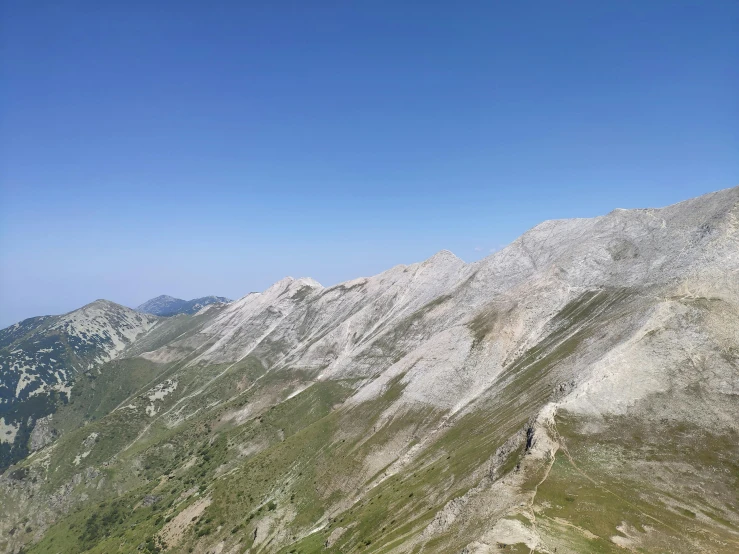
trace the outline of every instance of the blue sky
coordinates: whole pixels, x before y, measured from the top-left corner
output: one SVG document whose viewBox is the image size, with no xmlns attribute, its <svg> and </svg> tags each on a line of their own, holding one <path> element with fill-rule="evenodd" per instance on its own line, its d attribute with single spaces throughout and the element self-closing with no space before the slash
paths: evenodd
<svg viewBox="0 0 739 554">
<path fill-rule="evenodd" d="M 209 294 L 237 297 L 287 276 L 312 276 L 327 285 L 425 258 L 444 248 L 469 261 L 485 256 L 544 219 L 593 216 L 618 208 L 660 206 L 739 183 L 739 3 L 733 1 L 567 2 L 29 2 L 10 0 L 0 7 L 0 110 L 0 326 L 34 315 L 64 312 L 101 297 L 132 306 L 161 293 L 187 298 Z"/>
</svg>

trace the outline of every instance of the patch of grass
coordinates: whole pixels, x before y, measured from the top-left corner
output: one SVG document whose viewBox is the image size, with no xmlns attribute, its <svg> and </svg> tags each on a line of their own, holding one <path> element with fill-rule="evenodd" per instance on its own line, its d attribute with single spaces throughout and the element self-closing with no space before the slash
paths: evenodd
<svg viewBox="0 0 739 554">
<path fill-rule="evenodd" d="M 739 543 L 736 538 L 739 527 L 726 521 L 723 525 L 709 525 L 697 519 L 697 512 L 704 512 L 708 506 L 715 508 L 727 503 L 726 488 L 736 490 L 739 485 L 739 454 L 734 437 L 715 435 L 684 423 L 656 425 L 650 421 L 622 416 L 609 417 L 600 433 L 578 433 L 579 420 L 567 414 L 557 416 L 557 426 L 565 448 L 558 453 L 548 477 L 538 488 L 535 502 L 543 508 L 536 521 L 548 525 L 551 533 L 570 540 L 574 546 L 585 544 L 591 552 L 617 552 L 621 550 L 611 541 L 611 537 L 624 535 L 618 528 L 625 524 L 636 531 L 642 548 L 649 551 L 709 550 L 714 552 L 733 551 Z M 724 475 L 722 482 L 715 487 L 704 484 L 718 475 Z M 583 528 L 598 538 L 588 539 L 576 528 Z M 696 498 L 691 492 L 700 482 L 702 494 Z M 719 544 L 734 545 L 723 551 Z M 575 527 L 561 525 L 562 519 Z"/>
</svg>

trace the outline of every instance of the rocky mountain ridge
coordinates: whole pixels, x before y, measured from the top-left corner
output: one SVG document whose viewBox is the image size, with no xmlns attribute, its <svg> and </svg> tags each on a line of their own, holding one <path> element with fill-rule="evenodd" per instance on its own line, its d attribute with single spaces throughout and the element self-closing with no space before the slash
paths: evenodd
<svg viewBox="0 0 739 554">
<path fill-rule="evenodd" d="M 0 480 L 2 504 L 20 507 L 0 517 L 0 546 L 11 553 L 28 544 L 33 552 L 82 551 L 263 552 L 492 552 L 504 549 L 537 553 L 646 551 L 733 552 L 739 545 L 738 469 L 739 362 L 739 187 L 658 209 L 618 210 L 597 218 L 543 222 L 494 255 L 469 265 L 444 250 L 424 262 L 392 268 L 378 275 L 325 288 L 311 279 L 283 279 L 265 291 L 188 315 L 156 320 L 118 351 L 94 356 L 94 368 L 76 379 L 70 401 L 43 423 L 57 439 L 9 469 Z M 2 332 L 11 339 L 48 324 L 42 318 Z"/>
</svg>

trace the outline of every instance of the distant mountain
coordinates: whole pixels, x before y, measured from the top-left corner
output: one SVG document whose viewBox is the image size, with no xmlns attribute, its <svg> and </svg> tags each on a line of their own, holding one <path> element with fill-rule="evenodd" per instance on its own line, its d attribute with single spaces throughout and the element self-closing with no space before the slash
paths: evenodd
<svg viewBox="0 0 739 554">
<path fill-rule="evenodd" d="M 154 315 L 166 317 L 182 314 L 194 314 L 205 306 L 216 303 L 228 303 L 232 301 L 228 298 L 217 296 L 209 296 L 193 299 L 189 301 L 165 295 L 161 295 L 145 302 L 136 308 L 137 311 Z"/>
<path fill-rule="evenodd" d="M 59 316 L 44 316 L 27 319 L 0 331 L 0 469 L 28 453 L 28 439 L 36 421 L 52 413 L 59 402 L 68 402 L 75 375 L 92 369 L 115 358 L 137 338 L 156 325 L 158 318 L 105 300 L 97 300 L 75 311 Z"/>
</svg>

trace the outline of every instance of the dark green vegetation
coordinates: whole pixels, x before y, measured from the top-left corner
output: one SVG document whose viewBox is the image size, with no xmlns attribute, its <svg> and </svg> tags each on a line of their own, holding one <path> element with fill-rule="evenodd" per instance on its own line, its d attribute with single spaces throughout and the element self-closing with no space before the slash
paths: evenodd
<svg viewBox="0 0 739 554">
<path fill-rule="evenodd" d="M 30 435 L 36 420 L 54 412 L 59 404 L 67 401 L 67 392 L 44 389 L 69 382 L 68 375 L 78 366 L 85 364 L 94 353 L 91 344 L 80 346 L 62 331 L 49 328 L 57 319 L 52 317 L 39 317 L 29 319 L 0 331 L 0 417 L 6 425 L 18 428 L 13 441 L 0 443 L 0 472 L 28 455 Z"/>
<path fill-rule="evenodd" d="M 0 471 L 5 470 L 13 464 L 22 460 L 29 454 L 29 443 L 34 422 L 38 419 L 46 416 L 52 413 L 67 400 L 66 395 L 51 391 L 47 393 L 38 394 L 19 403 L 9 403 L 3 406 L 7 411 L 0 410 L 0 415 L 5 423 L 18 426 L 13 442 L 0 442 Z"/>
</svg>

